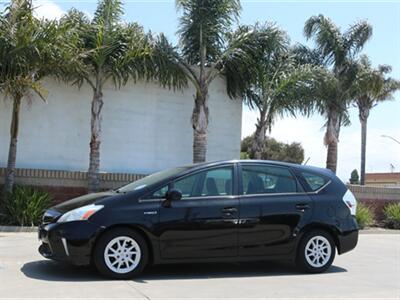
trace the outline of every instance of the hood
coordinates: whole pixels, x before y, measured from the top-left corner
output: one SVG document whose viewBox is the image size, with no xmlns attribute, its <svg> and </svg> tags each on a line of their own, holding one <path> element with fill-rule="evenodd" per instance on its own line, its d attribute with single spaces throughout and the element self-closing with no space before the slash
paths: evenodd
<svg viewBox="0 0 400 300">
<path fill-rule="evenodd" d="M 54 210 L 64 213 L 73 209 L 81 207 L 87 205 L 95 203 L 96 201 L 116 195 L 116 192 L 112 191 L 106 191 L 108 192 L 94 193 L 93 193 L 81 196 L 61 203 L 51 208 Z"/>
</svg>

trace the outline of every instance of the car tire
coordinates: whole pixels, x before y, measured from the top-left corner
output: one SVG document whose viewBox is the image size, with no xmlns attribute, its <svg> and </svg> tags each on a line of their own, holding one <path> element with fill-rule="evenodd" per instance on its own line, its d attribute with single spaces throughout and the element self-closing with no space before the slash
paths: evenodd
<svg viewBox="0 0 400 300">
<path fill-rule="evenodd" d="M 134 277 L 141 273 L 146 266 L 148 261 L 148 246 L 141 234 L 129 228 L 117 228 L 106 232 L 102 235 L 100 237 L 95 246 L 93 254 L 93 261 L 98 271 L 104 276 L 115 279 L 129 279 Z"/>
<path fill-rule="evenodd" d="M 305 233 L 299 244 L 298 249 L 296 260 L 296 264 L 299 269 L 305 272 L 310 273 L 320 273 L 326 271 L 331 265 L 335 257 L 335 252 L 336 250 L 334 241 L 331 235 L 327 232 L 323 230 L 312 230 L 306 233 Z"/>
</svg>

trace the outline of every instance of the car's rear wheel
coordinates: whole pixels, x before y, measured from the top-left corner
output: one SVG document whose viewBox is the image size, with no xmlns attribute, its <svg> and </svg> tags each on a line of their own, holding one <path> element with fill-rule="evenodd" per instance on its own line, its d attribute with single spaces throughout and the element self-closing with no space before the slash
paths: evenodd
<svg viewBox="0 0 400 300">
<path fill-rule="evenodd" d="M 298 250 L 296 262 L 297 266 L 302 270 L 306 272 L 313 273 L 318 273 L 323 272 L 328 269 L 331 265 L 334 259 L 335 255 L 335 244 L 332 237 L 328 232 L 321 230 L 312 230 L 304 235 L 299 245 Z"/>
<path fill-rule="evenodd" d="M 108 277 L 118 279 L 129 279 L 141 273 L 147 264 L 148 260 L 148 250 L 147 243 L 140 234 L 133 230 L 128 228 L 118 228 L 107 232 L 101 236 L 96 244 L 93 255 L 93 258 L 95 265 L 99 272 Z"/>
</svg>

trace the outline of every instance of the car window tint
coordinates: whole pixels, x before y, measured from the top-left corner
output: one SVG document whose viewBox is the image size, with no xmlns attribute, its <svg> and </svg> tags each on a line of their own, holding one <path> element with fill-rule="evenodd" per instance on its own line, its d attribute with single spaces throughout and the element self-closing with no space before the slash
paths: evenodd
<svg viewBox="0 0 400 300">
<path fill-rule="evenodd" d="M 168 185 L 166 185 L 150 194 L 142 198 L 143 199 L 161 199 L 165 198 L 165 196 L 168 190 Z"/>
<path fill-rule="evenodd" d="M 192 175 L 187 176 L 181 180 L 177 180 L 174 184 L 174 187 L 182 192 L 182 198 L 216 196 L 232 195 L 233 188 L 232 184 L 233 172 L 233 167 L 223 167 L 196 173 Z"/>
<path fill-rule="evenodd" d="M 302 175 L 313 192 L 319 189 L 327 183 L 328 181 L 327 179 L 321 176 L 311 173 L 305 172 L 301 172 Z"/>
<path fill-rule="evenodd" d="M 297 184 L 296 180 L 288 169 L 284 168 L 271 166 L 249 165 L 243 165 L 242 168 L 242 188 L 243 194 L 265 194 L 272 193 L 270 194 L 281 193 L 294 193 L 298 191 Z"/>
</svg>

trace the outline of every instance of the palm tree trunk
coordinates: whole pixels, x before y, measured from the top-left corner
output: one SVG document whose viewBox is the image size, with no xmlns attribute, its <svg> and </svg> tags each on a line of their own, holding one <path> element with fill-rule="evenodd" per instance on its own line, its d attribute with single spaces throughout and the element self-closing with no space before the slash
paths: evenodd
<svg viewBox="0 0 400 300">
<path fill-rule="evenodd" d="M 367 108 L 361 108 L 360 106 L 359 111 L 359 117 L 361 125 L 361 154 L 360 179 L 360 183 L 361 185 L 365 185 L 365 175 L 366 157 L 366 153 L 367 133 L 367 122 L 369 114 L 369 109 Z"/>
<path fill-rule="evenodd" d="M 328 120 L 326 132 L 324 140 L 325 144 L 328 147 L 327 152 L 326 168 L 329 169 L 336 174 L 337 167 L 338 151 L 339 134 L 340 130 L 341 120 L 339 113 L 335 111 L 331 111 L 329 115 Z"/>
<path fill-rule="evenodd" d="M 332 142 L 326 147 L 328 147 L 327 154 L 326 168 L 329 169 L 336 174 L 337 166 L 338 148 L 338 143 L 336 142 Z"/>
<path fill-rule="evenodd" d="M 208 108 L 207 104 L 208 92 L 207 88 L 204 87 L 201 93 L 199 92 L 196 93 L 195 102 L 194 108 L 192 116 L 193 136 L 193 163 L 206 162 L 207 142 L 208 114 Z"/>
<path fill-rule="evenodd" d="M 103 98 L 102 88 L 99 84 L 94 90 L 93 100 L 91 106 L 91 130 L 90 153 L 90 157 L 88 175 L 88 188 L 89 192 L 96 192 L 99 190 L 100 180 L 99 176 L 100 162 L 100 155 L 101 133 L 101 111 L 104 103 Z"/>
<path fill-rule="evenodd" d="M 260 118 L 257 120 L 256 129 L 254 136 L 251 149 L 251 158 L 256 159 L 262 159 L 262 154 L 265 142 L 266 136 L 266 125 L 265 123 L 266 115 L 264 111 L 260 111 Z"/>
<path fill-rule="evenodd" d="M 10 139 L 8 159 L 3 195 L 4 193 L 4 200 L 6 200 L 9 193 L 11 193 L 13 189 L 15 178 L 15 172 L 17 152 L 17 143 L 19 127 L 19 118 L 22 96 L 18 96 L 13 99 L 13 107 L 11 123 L 10 130 Z"/>
<path fill-rule="evenodd" d="M 206 161 L 207 147 L 207 139 L 208 117 L 208 108 L 207 104 L 208 96 L 208 86 L 206 82 L 205 73 L 205 62 L 207 49 L 204 44 L 202 24 L 200 22 L 200 36 L 199 40 L 200 58 L 200 63 L 198 84 L 199 88 L 196 92 L 194 109 L 192 115 L 193 137 L 193 163 L 200 163 Z"/>
</svg>

